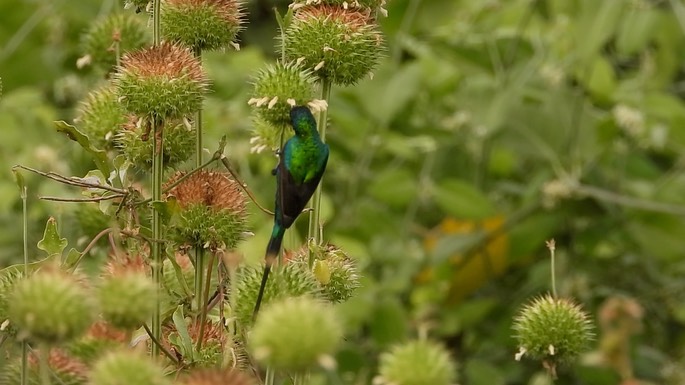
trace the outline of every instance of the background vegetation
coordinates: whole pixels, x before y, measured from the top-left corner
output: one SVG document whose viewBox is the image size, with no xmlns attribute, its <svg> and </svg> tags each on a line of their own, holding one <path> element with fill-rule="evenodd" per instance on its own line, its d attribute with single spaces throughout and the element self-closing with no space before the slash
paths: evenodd
<svg viewBox="0 0 685 385">
<path fill-rule="evenodd" d="M 335 88 L 331 99 L 329 140 L 332 150 L 324 185 L 325 236 L 361 262 L 364 287 L 342 307 L 351 334 L 339 358 L 340 369 L 349 383 L 368 383 L 376 371 L 372 357 L 394 343 L 425 332 L 444 341 L 460 365 L 462 384 L 543 384 L 549 382 L 538 362 L 513 360 L 517 349 L 511 330 L 512 317 L 531 296 L 549 291 L 549 259 L 544 240 L 556 238 L 559 294 L 575 297 L 593 316 L 598 331 L 594 347 L 578 364 L 560 371 L 559 383 L 612 384 L 685 384 L 685 323 L 685 102 L 685 5 L 678 0 L 391 0 L 388 5 L 389 17 L 381 20 L 389 51 L 372 79 L 350 88 Z M 0 75 L 2 79 L 0 161 L 0 264 L 8 265 L 21 260 L 21 201 L 9 167 L 20 164 L 70 175 L 84 175 L 92 166 L 76 145 L 54 132 L 53 120 L 73 120 L 75 108 L 100 75 L 75 67 L 83 49 L 79 40 L 92 21 L 122 4 L 112 0 L 0 2 Z M 272 202 L 274 158 L 250 153 L 249 79 L 263 63 L 274 59 L 273 38 L 276 25 L 271 7 L 285 8 L 285 1 L 247 1 L 249 17 L 239 52 L 206 54 L 204 60 L 214 90 L 206 102 L 206 147 L 213 149 L 221 135 L 228 134 L 227 155 L 261 202 Z M 37 195 L 69 195 L 65 187 L 28 175 L 31 246 L 40 239 L 47 216 L 57 216 L 63 234 L 82 246 L 89 241 L 78 228 L 74 205 L 39 202 Z M 253 236 L 241 245 L 241 252 L 253 262 L 261 259 L 271 225 L 269 217 L 252 215 Z M 306 222 L 286 236 L 285 248 L 296 248 L 306 234 Z"/>
</svg>

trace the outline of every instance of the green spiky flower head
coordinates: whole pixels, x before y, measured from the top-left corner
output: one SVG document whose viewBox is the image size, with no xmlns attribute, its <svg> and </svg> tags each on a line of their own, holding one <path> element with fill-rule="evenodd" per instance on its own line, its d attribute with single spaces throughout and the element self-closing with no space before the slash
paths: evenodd
<svg viewBox="0 0 685 385">
<path fill-rule="evenodd" d="M 166 195 L 166 199 L 176 203 L 175 217 L 172 221 L 170 228 L 170 235 L 181 244 L 187 244 L 198 247 L 234 249 L 247 229 L 246 224 L 246 200 L 237 182 L 225 174 L 203 170 L 193 174 L 171 189 Z M 166 186 L 172 185 L 187 173 L 179 172 L 170 178 Z"/>
<path fill-rule="evenodd" d="M 9 320 L 18 330 L 19 338 L 51 344 L 55 344 L 71 340 L 85 332 L 93 320 L 94 311 L 91 299 L 82 282 L 78 282 L 73 275 L 62 272 L 55 268 L 40 271 L 22 280 L 15 285 L 9 299 Z"/>
<path fill-rule="evenodd" d="M 133 352 L 120 350 L 111 352 L 96 361 L 90 373 L 90 385 L 167 385 L 170 383 L 165 376 L 162 368 L 160 367 L 148 357 L 135 354 Z"/>
<path fill-rule="evenodd" d="M 94 23 L 84 35 L 82 39 L 82 48 L 85 55 L 85 60 L 103 69 L 107 72 L 112 71 L 117 63 L 117 55 L 123 55 L 123 53 L 141 48 L 149 42 L 150 38 L 144 21 L 128 13 L 114 13 Z"/>
<path fill-rule="evenodd" d="M 523 307 L 514 321 L 513 328 L 520 349 L 515 358 L 519 359 L 524 355 L 528 355 L 534 359 L 543 361 L 546 368 L 554 373 L 555 365 L 573 362 L 587 348 L 594 337 L 593 326 L 588 316 L 581 307 L 564 298 L 555 298 L 550 295 L 546 295 L 537 298 Z"/>
<path fill-rule="evenodd" d="M 455 383 L 457 374 L 456 364 L 450 355 L 442 346 L 428 340 L 417 340 L 395 346 L 388 352 L 382 354 L 380 360 L 379 375 L 375 383 L 391 385 L 450 385 Z"/>
<path fill-rule="evenodd" d="M 98 148 L 108 150 L 114 148 L 114 140 L 116 135 L 127 120 L 125 111 L 122 105 L 119 101 L 114 87 L 109 83 L 89 93 L 78 109 L 78 115 L 74 121 L 77 125 L 89 138 L 94 145 Z"/>
<path fill-rule="evenodd" d="M 293 105 L 306 105 L 314 100 L 314 93 L 313 86 L 316 79 L 312 74 L 310 70 L 306 70 L 301 66 L 293 62 L 284 64 L 279 62 L 274 65 L 270 65 L 259 71 L 253 80 L 253 90 L 252 97 L 248 103 L 253 106 L 258 117 L 279 130 L 289 126 L 290 122 L 290 111 Z"/>
<path fill-rule="evenodd" d="M 126 272 L 103 277 L 98 288 L 98 296 L 103 318 L 115 327 L 127 330 L 138 328 L 152 316 L 158 294 L 157 289 L 151 279 L 143 273 L 135 272 Z"/>
<path fill-rule="evenodd" d="M 224 48 L 230 45 L 238 46 L 234 41 L 240 29 L 243 16 L 239 1 L 235 0 L 163 0 L 162 4 L 161 21 L 163 34 L 170 40 L 179 42 L 194 49 L 213 50 Z"/>
<path fill-rule="evenodd" d="M 296 0 L 292 3 L 298 7 L 304 5 L 316 4 L 317 5 L 321 4 L 335 6 L 347 10 L 349 9 L 363 11 L 374 13 L 375 12 L 381 13 L 382 15 L 387 16 L 387 11 L 384 7 L 386 4 L 386 0 Z"/>
<path fill-rule="evenodd" d="M 264 305 L 286 297 L 294 297 L 306 295 L 317 298 L 321 296 L 321 288 L 316 279 L 306 265 L 295 263 L 288 263 L 277 269 L 273 269 L 265 288 L 262 304 Z M 252 314 L 257 298 L 263 274 L 263 265 L 241 267 L 238 272 L 236 316 L 242 325 L 249 325 L 252 321 Z"/>
<path fill-rule="evenodd" d="M 126 122 L 116 137 L 116 145 L 128 160 L 133 164 L 142 169 L 148 170 L 152 167 L 154 139 L 150 137 L 151 126 L 149 120 L 129 115 Z M 195 128 L 193 123 L 186 119 L 170 119 L 165 121 L 163 126 L 164 138 L 163 151 L 165 168 L 173 168 L 189 159 L 195 151 Z"/>
<path fill-rule="evenodd" d="M 309 254 L 313 253 L 314 260 L 312 272 L 321 286 L 324 297 L 332 302 L 343 302 L 350 298 L 356 289 L 360 287 L 360 278 L 358 274 L 357 263 L 342 250 L 334 245 L 317 245 L 311 244 L 303 247 L 294 254 L 293 261 L 300 264 L 304 267 L 308 266 Z"/>
<path fill-rule="evenodd" d="M 292 372 L 301 372 L 318 365 L 322 365 L 330 368 L 334 363 L 332 356 L 342 338 L 342 328 L 338 318 L 332 307 L 318 300 L 306 296 L 283 299 L 265 306 L 259 315 L 253 328 L 249 344 L 250 349 L 257 360 L 278 370 L 284 370 Z"/>
<path fill-rule="evenodd" d="M 4 324 L 9 318 L 10 297 L 16 284 L 21 281 L 24 276 L 22 269 L 17 266 L 12 266 L 4 269 L 0 271 L 0 324 Z M 11 322 L 9 325 L 5 325 L 3 332 L 12 335 L 16 334 L 16 328 Z"/>
<path fill-rule="evenodd" d="M 383 52 L 382 36 L 369 12 L 343 8 L 330 5 L 303 6 L 296 11 L 293 19 L 285 32 L 286 43 L 284 48 L 286 59 L 291 60 L 300 60 L 305 67 L 311 69 L 320 78 L 330 80 L 333 84 L 344 85 L 354 84 L 370 73 L 377 65 Z"/>
<path fill-rule="evenodd" d="M 152 116 L 155 121 L 173 118 L 180 119 L 195 112 L 200 109 L 204 95 L 208 89 L 208 80 L 199 60 L 192 53 L 189 49 L 180 45 L 164 42 L 159 45 L 131 52 L 123 56 L 120 66 L 113 80 L 119 99 L 128 112 L 140 116 Z"/>
</svg>

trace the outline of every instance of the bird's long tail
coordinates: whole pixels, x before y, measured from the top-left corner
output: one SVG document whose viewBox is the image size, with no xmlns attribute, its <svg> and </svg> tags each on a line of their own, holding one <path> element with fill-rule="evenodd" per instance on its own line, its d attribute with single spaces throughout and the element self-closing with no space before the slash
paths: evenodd
<svg viewBox="0 0 685 385">
<path fill-rule="evenodd" d="M 285 228 L 278 224 L 274 224 L 272 234 L 266 249 L 265 258 L 265 267 L 253 314 L 253 320 L 255 319 L 260 307 L 263 297 L 271 267 L 275 261 L 281 248 L 282 240 L 285 232 Z"/>
</svg>

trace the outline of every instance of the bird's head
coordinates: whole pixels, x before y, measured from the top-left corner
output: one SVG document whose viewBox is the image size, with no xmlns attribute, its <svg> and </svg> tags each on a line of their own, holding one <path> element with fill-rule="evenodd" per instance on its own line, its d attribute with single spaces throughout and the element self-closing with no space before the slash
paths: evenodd
<svg viewBox="0 0 685 385">
<path fill-rule="evenodd" d="M 316 121 L 314 117 L 308 107 L 304 106 L 293 106 L 290 111 L 290 115 L 291 123 L 295 132 L 299 136 L 308 136 L 314 134 L 318 134 Z"/>
</svg>

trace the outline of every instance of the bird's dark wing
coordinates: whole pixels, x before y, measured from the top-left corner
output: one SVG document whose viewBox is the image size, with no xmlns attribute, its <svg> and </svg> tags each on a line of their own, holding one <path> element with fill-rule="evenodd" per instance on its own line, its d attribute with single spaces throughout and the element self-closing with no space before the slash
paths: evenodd
<svg viewBox="0 0 685 385">
<path fill-rule="evenodd" d="M 323 175 L 325 169 L 327 156 L 321 170 L 315 177 L 308 181 L 300 184 L 297 183 L 285 166 L 284 162 L 279 163 L 277 175 L 278 182 L 277 203 L 282 213 L 282 224 L 285 228 L 289 228 L 305 207 L 315 191 Z"/>
</svg>

